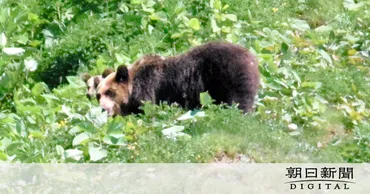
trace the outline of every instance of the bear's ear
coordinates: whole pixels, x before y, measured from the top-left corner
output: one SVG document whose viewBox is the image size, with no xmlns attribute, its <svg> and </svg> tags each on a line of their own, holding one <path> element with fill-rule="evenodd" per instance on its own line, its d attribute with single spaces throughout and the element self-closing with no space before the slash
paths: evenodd
<svg viewBox="0 0 370 194">
<path fill-rule="evenodd" d="M 85 82 L 87 82 L 91 77 L 92 76 L 87 73 L 82 73 L 81 75 L 80 73 L 80 78 Z"/>
<path fill-rule="evenodd" d="M 115 80 L 117 82 L 127 82 L 129 77 L 129 73 L 127 67 L 123 65 L 120 65 L 117 69 Z"/>
<path fill-rule="evenodd" d="M 102 78 L 106 78 L 109 74 L 113 73 L 115 71 L 111 68 L 106 68 L 102 74 Z"/>
</svg>

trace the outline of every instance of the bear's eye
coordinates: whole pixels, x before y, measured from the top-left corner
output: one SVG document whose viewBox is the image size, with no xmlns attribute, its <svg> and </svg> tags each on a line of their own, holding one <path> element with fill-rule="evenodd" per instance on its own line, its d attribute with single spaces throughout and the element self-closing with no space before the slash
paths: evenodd
<svg viewBox="0 0 370 194">
<path fill-rule="evenodd" d="M 115 93 L 113 91 L 109 90 L 107 90 L 104 94 L 109 97 L 113 98 L 115 95 Z"/>
<path fill-rule="evenodd" d="M 98 101 L 100 100 L 101 96 L 101 94 L 99 93 L 95 95 L 97 96 L 96 97 Z"/>
</svg>

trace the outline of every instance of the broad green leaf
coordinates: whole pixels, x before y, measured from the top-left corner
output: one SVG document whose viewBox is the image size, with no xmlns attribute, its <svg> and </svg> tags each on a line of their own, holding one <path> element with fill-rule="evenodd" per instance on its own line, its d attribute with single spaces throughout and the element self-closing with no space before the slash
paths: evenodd
<svg viewBox="0 0 370 194">
<path fill-rule="evenodd" d="M 261 47 L 264 48 L 272 47 L 276 44 L 275 43 L 271 41 L 267 41 L 263 40 L 259 42 L 258 42 Z"/>
<path fill-rule="evenodd" d="M 85 122 L 80 122 L 78 125 L 78 127 L 82 129 L 83 131 L 94 134 L 95 132 L 96 134 L 97 129 L 94 125 L 93 123 L 86 121 L 84 121 L 84 117 L 82 115 L 81 118 L 77 118 L 80 120 Z"/>
<path fill-rule="evenodd" d="M 41 95 L 44 99 L 45 97 L 46 102 L 47 100 L 49 104 L 50 103 L 53 101 L 57 101 L 60 99 L 55 96 L 56 95 L 50 94 L 43 94 Z"/>
<path fill-rule="evenodd" d="M 204 111 L 199 111 L 193 110 L 195 111 L 189 111 L 182 115 L 178 118 L 176 119 L 179 120 L 185 120 L 192 119 L 196 117 L 204 117 L 206 116 Z"/>
<path fill-rule="evenodd" d="M 148 17 L 152 20 L 157 21 L 161 19 L 161 18 L 157 13 L 153 13 Z"/>
<path fill-rule="evenodd" d="M 301 86 L 304 87 L 314 88 L 317 89 L 321 87 L 322 83 L 320 82 L 302 82 Z"/>
<path fill-rule="evenodd" d="M 149 34 L 152 34 L 152 32 L 154 29 L 155 28 L 151 25 L 148 25 L 148 30 Z"/>
<path fill-rule="evenodd" d="M 8 138 L 5 137 L 5 138 L 0 141 L 0 150 L 4 150 L 3 151 L 7 149 L 7 148 L 12 142 L 12 140 Z"/>
<path fill-rule="evenodd" d="M 37 21 L 39 18 L 39 16 L 33 13 L 28 13 L 28 19 L 31 21 Z"/>
<path fill-rule="evenodd" d="M 130 133 L 135 130 L 136 126 L 130 121 L 128 123 L 127 121 L 125 127 L 124 132 L 126 133 Z"/>
<path fill-rule="evenodd" d="M 8 158 L 7 154 L 0 150 L 0 160 L 6 161 Z"/>
<path fill-rule="evenodd" d="M 350 56 L 354 56 L 357 52 L 357 50 L 355 49 L 351 49 L 347 51 L 348 55 Z"/>
<path fill-rule="evenodd" d="M 288 122 L 288 123 L 291 122 L 292 118 L 291 114 L 285 113 L 287 114 L 285 114 L 281 117 L 283 121 Z"/>
<path fill-rule="evenodd" d="M 163 130 L 162 129 L 162 134 L 168 138 L 172 139 L 176 139 L 176 138 L 181 136 L 186 137 L 191 137 L 191 136 L 183 132 L 182 131 L 186 128 L 183 126 L 172 126 L 174 127 L 167 128 Z"/>
<path fill-rule="evenodd" d="M 104 57 L 100 55 L 97 60 L 96 63 L 97 67 L 105 67 L 107 63 L 107 62 Z"/>
<path fill-rule="evenodd" d="M 124 11 L 124 13 L 129 11 L 129 9 L 123 1 L 119 7 L 119 8 L 123 13 Z"/>
<path fill-rule="evenodd" d="M 282 86 L 286 88 L 288 88 L 288 86 L 282 81 L 278 79 L 274 79 L 274 83 L 275 82 Z"/>
<path fill-rule="evenodd" d="M 40 82 L 36 84 L 32 87 L 31 92 L 33 96 L 40 96 L 43 92 L 47 90 L 47 87 L 45 83 L 41 82 Z"/>
<path fill-rule="evenodd" d="M 282 43 L 281 47 L 281 51 L 284 55 L 285 54 L 288 52 L 289 47 L 286 43 Z"/>
<path fill-rule="evenodd" d="M 35 119 L 30 116 L 27 116 L 26 119 L 29 123 L 33 124 L 37 124 L 36 123 Z"/>
<path fill-rule="evenodd" d="M 301 132 L 297 131 L 292 131 L 294 132 L 290 132 L 289 135 L 293 136 L 297 136 L 301 134 Z"/>
<path fill-rule="evenodd" d="M 78 135 L 73 139 L 72 145 L 74 146 L 79 145 L 89 140 L 89 135 L 85 133 L 82 133 Z"/>
<path fill-rule="evenodd" d="M 211 97 L 208 93 L 209 92 L 204 92 L 200 94 L 200 102 L 202 106 L 208 106 L 212 104 L 213 103 L 213 99 Z"/>
<path fill-rule="evenodd" d="M 288 126 L 289 129 L 294 131 L 298 129 L 298 126 L 296 124 L 292 123 L 291 122 Z"/>
<path fill-rule="evenodd" d="M 62 146 L 58 145 L 56 147 L 56 153 L 59 155 L 63 155 L 64 151 L 64 148 Z"/>
<path fill-rule="evenodd" d="M 239 39 L 238 36 L 237 36 L 233 33 L 231 34 L 227 34 L 226 40 L 232 43 L 234 43 L 238 42 Z"/>
<path fill-rule="evenodd" d="M 0 46 L 5 47 L 7 43 L 7 39 L 5 35 L 5 33 L 1 33 L 0 36 Z"/>
<path fill-rule="evenodd" d="M 162 134 L 168 137 L 174 137 L 183 135 L 185 133 L 180 132 L 182 131 L 186 128 L 183 126 L 173 126 L 169 128 L 167 128 L 162 130 Z"/>
<path fill-rule="evenodd" d="M 65 115 L 70 116 L 72 114 L 71 109 L 70 107 L 63 105 L 62 106 L 62 110 L 61 108 L 62 113 L 67 114 Z"/>
<path fill-rule="evenodd" d="M 22 54 L 26 51 L 22 48 L 3 48 L 3 52 L 7 54 L 8 55 L 19 55 L 17 56 L 24 55 Z"/>
<path fill-rule="evenodd" d="M 131 0 L 130 3 L 134 5 L 137 5 L 143 3 L 143 0 Z"/>
<path fill-rule="evenodd" d="M 266 87 L 273 90 L 278 90 L 279 91 L 283 89 L 284 88 L 280 86 L 282 85 L 275 83 L 277 82 L 271 82 L 273 83 L 268 83 L 267 82 Z"/>
<path fill-rule="evenodd" d="M 191 38 L 187 40 L 190 42 L 191 46 L 199 46 L 201 44 L 201 40 L 199 39 L 195 39 Z"/>
<path fill-rule="evenodd" d="M 301 83 L 301 80 L 297 72 L 292 70 L 291 72 L 293 76 L 300 86 Z"/>
<path fill-rule="evenodd" d="M 108 126 L 107 134 L 113 137 L 118 138 L 119 138 L 124 136 L 123 132 L 124 126 L 124 121 L 122 117 L 118 116 L 119 117 L 115 117 L 112 122 L 109 123 Z"/>
<path fill-rule="evenodd" d="M 360 40 L 360 38 L 354 35 L 348 34 L 347 33 L 344 37 L 344 39 L 350 41 L 352 43 L 354 43 Z"/>
<path fill-rule="evenodd" d="M 156 1 L 152 0 L 146 0 L 146 6 L 149 7 L 153 7 L 156 3 Z"/>
<path fill-rule="evenodd" d="M 84 131 L 81 127 L 77 126 L 75 126 L 71 128 L 68 132 L 70 134 L 74 134 Z"/>
<path fill-rule="evenodd" d="M 65 158 L 69 158 L 74 160 L 76 161 L 80 160 L 83 155 L 83 152 L 81 150 L 75 149 L 67 149 L 69 150 L 65 150 L 64 154 Z"/>
<path fill-rule="evenodd" d="M 55 42 L 53 38 L 48 37 L 46 38 L 45 39 L 45 47 L 48 48 L 52 47 L 54 43 Z"/>
<path fill-rule="evenodd" d="M 361 2 L 357 3 L 353 0 L 344 0 L 343 3 L 344 8 L 348 9 L 349 10 L 353 11 L 357 10 L 365 5 L 364 2 Z"/>
<path fill-rule="evenodd" d="M 195 30 L 199 30 L 200 28 L 200 24 L 198 19 L 197 18 L 194 18 L 190 19 L 188 23 L 191 28 Z"/>
<path fill-rule="evenodd" d="M 225 17 L 230 20 L 236 22 L 237 20 L 237 16 L 234 14 L 226 14 Z"/>
<path fill-rule="evenodd" d="M 221 0 L 213 0 L 213 4 L 211 0 L 210 4 L 211 2 L 211 7 L 217 9 L 218 10 L 222 9 L 222 5 Z"/>
<path fill-rule="evenodd" d="M 38 40 L 32 40 L 29 44 L 30 46 L 35 47 L 39 46 L 42 42 Z"/>
<path fill-rule="evenodd" d="M 332 60 L 328 53 L 321 49 L 318 50 L 318 51 L 323 58 L 324 60 L 325 58 L 325 62 L 326 61 L 330 64 L 332 64 Z"/>
<path fill-rule="evenodd" d="M 176 39 L 181 37 L 182 35 L 182 33 L 173 33 L 171 36 L 172 39 Z"/>
<path fill-rule="evenodd" d="M 317 27 L 315 30 L 315 31 L 320 32 L 328 32 L 332 31 L 332 27 L 327 25 L 322 25 L 324 26 Z"/>
<path fill-rule="evenodd" d="M 134 136 L 132 135 L 125 135 L 124 138 L 128 141 L 133 141 L 134 140 Z"/>
<path fill-rule="evenodd" d="M 131 60 L 130 59 L 130 58 L 125 55 L 121 53 L 116 53 L 114 54 L 118 63 L 123 64 Z"/>
<path fill-rule="evenodd" d="M 294 28 L 298 30 L 305 31 L 310 29 L 310 27 L 308 23 L 304 20 L 296 19 L 290 19 L 289 22 L 292 28 Z"/>
<path fill-rule="evenodd" d="M 66 77 L 69 83 L 72 88 L 85 88 L 86 86 L 86 85 L 83 80 L 82 81 L 79 77 L 75 76 L 68 76 Z"/>
<path fill-rule="evenodd" d="M 48 30 L 44 29 L 43 31 L 42 29 L 42 34 L 46 37 L 54 37 L 54 35 Z"/>
<path fill-rule="evenodd" d="M 16 36 L 16 41 L 21 44 L 26 45 L 29 39 L 28 36 L 28 34 L 25 34 L 21 35 L 17 37 Z"/>
<path fill-rule="evenodd" d="M 267 65 L 267 70 L 271 73 L 277 73 L 279 68 L 275 63 L 271 61 L 272 62 L 268 62 Z"/>
<path fill-rule="evenodd" d="M 216 33 L 220 31 L 221 29 L 218 27 L 216 22 L 215 19 L 211 18 L 211 27 L 213 32 Z"/>
<path fill-rule="evenodd" d="M 174 133 L 179 132 L 184 130 L 186 128 L 183 126 L 173 126 L 162 130 L 162 133 L 166 135 L 172 133 Z"/>
<path fill-rule="evenodd" d="M 108 155 L 108 151 L 104 149 L 99 148 L 95 148 L 91 146 L 90 148 L 89 146 L 89 150 L 90 160 L 92 161 L 96 161 L 100 160 L 104 158 Z"/>
<path fill-rule="evenodd" d="M 227 34 L 231 33 L 231 28 L 226 26 L 222 26 L 221 31 Z"/>
<path fill-rule="evenodd" d="M 7 155 L 12 155 L 17 154 L 20 149 L 21 149 L 24 144 L 25 143 L 19 142 L 13 142 L 11 143 L 7 146 L 6 151 L 9 154 Z"/>
<path fill-rule="evenodd" d="M 143 127 L 136 127 L 135 129 L 135 133 L 138 135 L 148 132 L 150 129 L 151 128 Z"/>
<path fill-rule="evenodd" d="M 102 127 L 107 121 L 108 116 L 106 111 L 104 112 L 103 113 L 102 108 L 98 107 L 95 107 L 91 109 L 90 110 L 85 116 L 87 119 L 95 125 L 95 127 Z"/>
<path fill-rule="evenodd" d="M 45 138 L 43 133 L 39 131 L 30 131 L 30 136 L 34 138 L 43 139 Z"/>
<path fill-rule="evenodd" d="M 312 107 L 314 110 L 318 110 L 323 113 L 323 111 L 324 113 L 327 107 L 323 104 L 318 101 L 319 100 L 314 100 L 312 103 Z"/>
<path fill-rule="evenodd" d="M 12 89 L 16 83 L 18 83 L 19 76 L 18 72 L 9 71 L 5 71 L 0 77 L 0 87 L 7 89 Z"/>
<path fill-rule="evenodd" d="M 142 9 L 142 10 L 149 13 L 153 13 L 155 10 L 156 9 L 150 8 L 146 8 L 144 5 Z"/>
<path fill-rule="evenodd" d="M 118 136 L 114 137 L 115 136 L 106 135 L 103 139 L 104 143 L 111 145 L 115 145 L 122 146 L 127 145 L 127 142 L 125 137 L 123 134 L 121 137 L 115 138 Z"/>
</svg>

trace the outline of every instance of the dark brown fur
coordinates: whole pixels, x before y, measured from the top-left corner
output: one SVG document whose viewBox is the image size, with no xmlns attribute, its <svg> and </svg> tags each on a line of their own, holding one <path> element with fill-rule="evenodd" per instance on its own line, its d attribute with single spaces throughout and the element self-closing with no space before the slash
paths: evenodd
<svg viewBox="0 0 370 194">
<path fill-rule="evenodd" d="M 122 89 L 117 92 L 129 93 L 127 103 L 120 103 L 121 114 L 125 115 L 127 114 L 140 112 L 139 107 L 143 101 L 151 101 L 156 104 L 165 101 L 171 103 L 175 102 L 184 107 L 190 109 L 196 108 L 200 106 L 200 102 L 199 97 L 200 93 L 208 91 L 217 104 L 224 103 L 230 105 L 233 103 L 238 103 L 240 109 L 246 112 L 251 111 L 259 85 L 259 76 L 258 63 L 255 57 L 248 51 L 242 47 L 227 43 L 210 43 L 194 48 L 188 52 L 178 56 L 158 60 L 146 61 L 135 68 L 135 63 L 130 70 L 123 66 L 119 67 L 115 76 L 115 80 L 126 85 L 132 89 Z"/>
</svg>

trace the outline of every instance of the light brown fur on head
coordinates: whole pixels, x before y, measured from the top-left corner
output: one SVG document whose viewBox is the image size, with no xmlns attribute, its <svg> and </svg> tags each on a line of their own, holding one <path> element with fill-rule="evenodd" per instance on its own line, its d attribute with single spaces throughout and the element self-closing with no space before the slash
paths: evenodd
<svg viewBox="0 0 370 194">
<path fill-rule="evenodd" d="M 103 80 L 102 81 L 99 85 L 97 89 L 97 98 L 101 107 L 107 111 L 109 116 L 113 116 L 118 115 L 121 113 L 121 109 L 120 105 L 123 104 L 127 104 L 129 96 L 131 92 L 131 84 L 127 81 L 129 80 L 118 81 L 117 83 L 116 76 L 117 72 L 113 73 L 112 73 Z"/>
<path fill-rule="evenodd" d="M 103 75 L 93 76 L 92 76 L 87 73 L 81 74 L 81 77 L 85 82 L 87 86 L 87 92 L 86 96 L 90 99 L 94 96 L 96 95 L 96 90 L 101 81 L 106 77 L 113 72 L 114 72 L 113 69 L 109 68 L 106 68 L 102 74 Z"/>
<path fill-rule="evenodd" d="M 91 77 L 87 80 L 85 82 L 87 86 L 87 92 L 86 96 L 90 99 L 94 96 L 95 96 L 95 94 L 96 88 L 103 78 L 101 77 L 103 76 L 93 76 Z"/>
<path fill-rule="evenodd" d="M 108 115 L 113 116 L 118 115 L 122 113 L 121 106 L 123 104 L 127 104 L 132 90 L 132 85 L 133 79 L 138 70 L 144 66 L 160 62 L 164 60 L 164 58 L 158 55 L 145 55 L 132 64 L 128 70 L 127 67 L 123 66 L 118 67 L 117 72 L 112 73 L 104 79 L 102 80 L 97 89 L 97 98 L 99 102 L 101 107 L 107 111 L 108 111 Z"/>
</svg>

